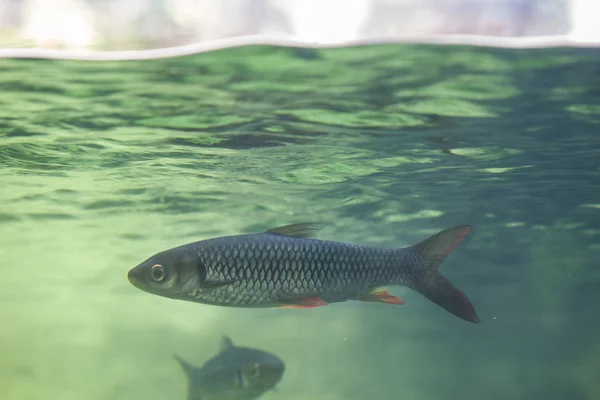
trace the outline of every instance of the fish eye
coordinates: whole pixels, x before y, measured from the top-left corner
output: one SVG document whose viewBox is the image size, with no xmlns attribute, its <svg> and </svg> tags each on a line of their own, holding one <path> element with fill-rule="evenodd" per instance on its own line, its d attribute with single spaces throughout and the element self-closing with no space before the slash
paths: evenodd
<svg viewBox="0 0 600 400">
<path fill-rule="evenodd" d="M 258 378 L 260 374 L 260 364 L 256 363 L 251 367 L 250 372 L 251 373 L 253 377 Z"/>
<path fill-rule="evenodd" d="M 161 282 L 165 277 L 165 273 L 164 268 L 161 264 L 157 264 L 151 267 L 151 276 L 153 280 L 157 282 Z"/>
</svg>

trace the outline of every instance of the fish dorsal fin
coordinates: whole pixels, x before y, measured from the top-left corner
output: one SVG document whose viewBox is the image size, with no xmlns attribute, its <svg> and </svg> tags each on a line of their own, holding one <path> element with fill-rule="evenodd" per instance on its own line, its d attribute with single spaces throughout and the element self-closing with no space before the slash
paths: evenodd
<svg viewBox="0 0 600 400">
<path fill-rule="evenodd" d="M 228 336 L 224 335 L 225 336 L 222 336 L 220 348 L 220 352 L 222 352 L 230 348 L 234 347 L 234 345 L 232 341 Z"/>
<path fill-rule="evenodd" d="M 266 231 L 268 233 L 276 234 L 298 238 L 306 238 L 313 237 L 321 230 L 325 227 L 325 224 L 317 223 L 300 223 L 298 224 L 294 224 L 273 228 Z"/>
<path fill-rule="evenodd" d="M 173 355 L 174 359 L 178 362 L 184 372 L 188 378 L 189 379 L 191 379 L 196 369 L 196 367 L 179 356 L 177 355 Z"/>
</svg>

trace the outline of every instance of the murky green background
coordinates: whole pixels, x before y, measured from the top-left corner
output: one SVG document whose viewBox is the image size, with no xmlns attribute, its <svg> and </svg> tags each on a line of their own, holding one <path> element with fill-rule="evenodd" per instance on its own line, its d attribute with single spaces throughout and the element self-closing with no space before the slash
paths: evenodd
<svg viewBox="0 0 600 400">
<path fill-rule="evenodd" d="M 506 50 L 458 47 L 387 45 L 313 51 L 264 47 L 236 48 L 188 57 L 134 62 L 86 62 L 0 59 L 0 254 L 3 264 L 0 291 L 0 399 L 5 400 L 185 399 L 185 378 L 172 357 L 175 352 L 199 365 L 216 353 L 223 333 L 239 344 L 274 352 L 286 361 L 287 370 L 277 392 L 265 394 L 264 400 L 470 399 L 599 399 L 600 346 L 598 321 L 600 298 L 600 58 L 596 49 Z M 133 288 L 124 276 L 131 267 L 160 250 L 208 237 L 265 230 L 277 225 L 314 221 L 328 222 L 320 238 L 383 246 L 404 247 L 451 225 L 470 223 L 476 228 L 445 262 L 441 270 L 470 297 L 483 323 L 476 325 L 464 322 L 405 288 L 391 289 L 407 301 L 403 307 L 351 302 L 310 310 L 226 309 L 156 297 Z"/>
</svg>

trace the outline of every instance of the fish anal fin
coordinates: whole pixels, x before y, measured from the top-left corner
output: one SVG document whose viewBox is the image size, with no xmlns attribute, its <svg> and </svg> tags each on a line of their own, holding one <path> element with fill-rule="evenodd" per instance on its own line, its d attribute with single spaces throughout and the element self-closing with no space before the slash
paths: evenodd
<svg viewBox="0 0 600 400">
<path fill-rule="evenodd" d="M 266 231 L 265 233 L 277 234 L 287 236 L 298 238 L 305 238 L 314 237 L 316 233 L 323 229 L 327 225 L 319 223 L 300 223 L 298 224 L 294 224 L 283 226 L 273 228 Z"/>
<path fill-rule="evenodd" d="M 359 300 L 365 302 L 376 302 L 389 304 L 400 305 L 404 305 L 405 303 L 400 297 L 394 296 L 389 293 L 387 289 L 375 289 L 367 294 L 360 297 L 359 296 Z"/>
<path fill-rule="evenodd" d="M 280 299 L 281 306 L 278 306 L 278 308 L 314 308 L 328 305 L 329 304 L 318 296 L 304 296 L 306 297 L 284 298 Z"/>
</svg>

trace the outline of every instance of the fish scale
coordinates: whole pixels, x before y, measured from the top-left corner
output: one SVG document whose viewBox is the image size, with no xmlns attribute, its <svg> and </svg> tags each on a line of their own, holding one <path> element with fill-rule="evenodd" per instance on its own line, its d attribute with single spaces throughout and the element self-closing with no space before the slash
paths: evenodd
<svg viewBox="0 0 600 400">
<path fill-rule="evenodd" d="M 265 232 L 208 239 L 184 245 L 157 253 L 129 271 L 128 278 L 133 285 L 147 292 L 160 296 L 212 305 L 235 307 L 265 307 L 312 308 L 350 300 L 400 305 L 405 304 L 403 300 L 390 294 L 381 288 L 390 285 L 404 286 L 418 292 L 434 303 L 464 320 L 476 323 L 479 319 L 469 299 L 439 272 L 439 267 L 450 253 L 470 233 L 471 225 L 456 226 L 442 231 L 411 246 L 403 248 L 385 248 L 314 239 L 314 234 L 323 227 L 318 224 L 295 224 L 271 229 Z"/>
<path fill-rule="evenodd" d="M 236 301 L 242 306 L 254 306 L 266 302 L 274 302 L 290 294 L 316 294 L 321 291 L 327 291 L 334 295 L 329 302 L 335 302 L 335 294 L 351 298 L 355 298 L 377 286 L 382 286 L 391 281 L 404 281 L 410 278 L 417 281 L 419 273 L 419 261 L 417 256 L 394 249 L 373 248 L 342 243 L 305 238 L 300 239 L 282 235 L 263 233 L 224 238 L 211 239 L 198 243 L 188 250 L 207 265 L 207 280 L 240 280 L 226 288 L 218 288 L 208 292 L 202 298 L 210 303 L 231 302 L 229 296 L 232 291 L 236 291 Z M 405 268 L 396 268 L 401 263 Z"/>
</svg>

